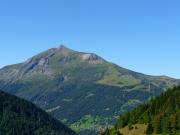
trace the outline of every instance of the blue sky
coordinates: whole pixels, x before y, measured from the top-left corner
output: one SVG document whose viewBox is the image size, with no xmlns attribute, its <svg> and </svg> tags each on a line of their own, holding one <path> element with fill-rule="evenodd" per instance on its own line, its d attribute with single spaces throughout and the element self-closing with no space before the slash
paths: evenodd
<svg viewBox="0 0 180 135">
<path fill-rule="evenodd" d="M 180 78 L 180 7 L 180 0 L 15 0 L 0 0 L 0 67 L 21 62 L 34 55 L 49 48 L 56 47 L 60 44 L 64 44 L 70 48 L 81 51 L 94 52 L 108 60 L 126 68 L 143 73 L 154 75 L 167 75 L 173 77 Z"/>
</svg>

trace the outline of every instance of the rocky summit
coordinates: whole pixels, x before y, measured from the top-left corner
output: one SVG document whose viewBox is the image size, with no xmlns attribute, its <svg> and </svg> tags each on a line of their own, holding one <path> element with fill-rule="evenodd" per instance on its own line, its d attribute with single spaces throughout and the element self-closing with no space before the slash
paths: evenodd
<svg viewBox="0 0 180 135">
<path fill-rule="evenodd" d="M 62 45 L 59 47 L 50 49 L 35 56 L 22 63 L 12 65 L 5 67 L 0 70 L 0 88 L 7 92 L 26 99 L 34 103 L 59 120 L 70 126 L 73 129 L 84 134 L 89 134 L 109 125 L 114 124 L 119 115 L 135 107 L 152 97 L 160 94 L 167 88 L 180 84 L 180 80 L 179 80 L 164 76 L 151 76 L 129 70 L 107 61 L 93 53 L 77 52 Z"/>
</svg>

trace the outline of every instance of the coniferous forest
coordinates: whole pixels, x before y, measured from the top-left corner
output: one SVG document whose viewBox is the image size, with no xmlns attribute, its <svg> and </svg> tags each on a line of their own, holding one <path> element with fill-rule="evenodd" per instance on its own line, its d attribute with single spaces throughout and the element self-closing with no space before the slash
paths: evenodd
<svg viewBox="0 0 180 135">
<path fill-rule="evenodd" d="M 110 129 L 106 129 L 103 135 L 121 135 L 120 130 L 118 129 L 125 128 L 127 125 L 130 131 L 133 127 L 132 125 L 139 124 L 145 124 L 147 125 L 146 134 L 149 135 L 153 134 L 153 133 L 157 134 L 170 135 L 179 135 L 180 133 L 180 85 L 179 87 L 175 87 L 172 89 L 170 89 L 160 95 L 159 97 L 153 98 L 149 101 L 130 112 L 128 112 L 124 115 L 120 116 L 120 117 L 114 128 Z"/>
<path fill-rule="evenodd" d="M 57 120 L 56 120 L 40 109 L 33 104 L 29 102 L 11 95 L 5 93 L 0 91 L 0 135 L 76 135 L 76 133 L 71 130 Z"/>
</svg>

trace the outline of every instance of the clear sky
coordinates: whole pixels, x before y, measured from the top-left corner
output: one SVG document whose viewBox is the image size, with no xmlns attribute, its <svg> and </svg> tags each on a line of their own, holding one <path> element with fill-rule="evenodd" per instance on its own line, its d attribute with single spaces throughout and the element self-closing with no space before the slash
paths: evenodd
<svg viewBox="0 0 180 135">
<path fill-rule="evenodd" d="M 143 73 L 154 75 L 167 75 L 173 77 L 180 78 L 180 0 L 0 0 L 0 67 L 21 62 L 34 55 L 49 48 L 56 47 L 60 44 L 64 44 L 70 48 L 81 51 L 90 52 L 94 52 L 108 60 L 126 68 Z"/>
</svg>

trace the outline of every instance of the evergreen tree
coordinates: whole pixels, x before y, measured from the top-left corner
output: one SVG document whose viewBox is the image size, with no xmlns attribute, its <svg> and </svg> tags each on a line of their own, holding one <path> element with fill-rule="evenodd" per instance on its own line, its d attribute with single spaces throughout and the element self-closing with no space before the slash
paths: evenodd
<svg viewBox="0 0 180 135">
<path fill-rule="evenodd" d="M 155 134 L 156 133 L 158 134 L 162 133 L 161 128 L 161 120 L 160 116 L 159 116 L 155 118 L 153 123 L 154 127 Z"/>
<path fill-rule="evenodd" d="M 146 130 L 146 135 L 151 135 L 153 132 L 153 127 L 151 123 L 149 123 Z"/>
<path fill-rule="evenodd" d="M 109 128 L 106 128 L 105 133 L 105 135 L 110 135 L 110 131 Z"/>
</svg>

